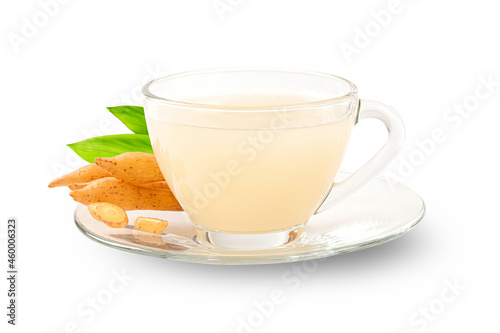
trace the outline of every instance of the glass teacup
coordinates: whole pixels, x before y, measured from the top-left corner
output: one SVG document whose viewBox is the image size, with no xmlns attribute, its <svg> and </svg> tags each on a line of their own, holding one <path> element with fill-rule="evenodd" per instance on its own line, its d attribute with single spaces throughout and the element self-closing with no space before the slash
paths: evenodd
<svg viewBox="0 0 500 333">
<path fill-rule="evenodd" d="M 153 80 L 144 87 L 146 120 L 155 156 L 169 186 L 197 229 L 199 241 L 211 246 L 248 250 L 270 248 L 292 243 L 299 238 L 307 221 L 315 214 L 332 206 L 361 187 L 377 175 L 396 155 L 404 142 L 404 127 L 400 118 L 392 108 L 373 101 L 360 101 L 354 84 L 342 78 L 327 74 L 303 71 L 255 69 L 220 69 L 181 73 Z M 334 184 L 334 180 L 347 147 L 352 129 L 359 119 L 374 118 L 381 120 L 387 127 L 389 134 L 386 144 L 370 161 L 346 180 Z"/>
</svg>

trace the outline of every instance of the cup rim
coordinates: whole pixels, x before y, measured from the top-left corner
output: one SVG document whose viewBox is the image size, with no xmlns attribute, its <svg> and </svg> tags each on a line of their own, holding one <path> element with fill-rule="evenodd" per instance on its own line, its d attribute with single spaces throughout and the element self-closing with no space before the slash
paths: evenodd
<svg viewBox="0 0 500 333">
<path fill-rule="evenodd" d="M 258 67 L 254 68 L 248 67 L 236 67 L 232 68 L 220 68 L 197 70 L 185 71 L 169 75 L 154 79 L 145 84 L 142 89 L 143 96 L 147 99 L 155 100 L 170 105 L 178 107 L 185 107 L 205 110 L 210 111 L 234 112 L 249 111 L 257 111 L 261 112 L 281 110 L 294 110 L 305 109 L 315 107 L 322 107 L 344 101 L 357 95 L 358 91 L 356 85 L 350 81 L 342 77 L 322 72 L 305 70 L 285 69 L 262 68 Z M 313 75 L 341 81 L 349 86 L 350 91 L 346 94 L 325 99 L 320 99 L 316 101 L 296 104 L 289 104 L 266 106 L 234 106 L 196 103 L 188 102 L 161 97 L 154 94 L 150 91 L 150 86 L 161 81 L 184 76 L 222 72 L 253 72 L 266 72 L 289 73 Z"/>
</svg>

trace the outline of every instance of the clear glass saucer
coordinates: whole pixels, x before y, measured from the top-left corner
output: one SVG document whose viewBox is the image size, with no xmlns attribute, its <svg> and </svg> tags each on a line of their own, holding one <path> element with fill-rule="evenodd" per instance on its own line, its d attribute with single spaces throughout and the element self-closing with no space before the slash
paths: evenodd
<svg viewBox="0 0 500 333">
<path fill-rule="evenodd" d="M 282 263 L 321 258 L 363 249 L 384 243 L 400 236 L 412 229 L 425 215 L 425 204 L 419 195 L 404 185 L 382 178 L 376 178 L 355 194 L 342 201 L 332 208 L 312 217 L 306 225 L 300 238 L 292 244 L 261 250 L 236 250 L 211 247 L 197 240 L 196 231 L 187 214 L 183 212 L 157 211 L 128 211 L 130 224 L 123 229 L 113 229 L 93 219 L 85 206 L 80 205 L 76 208 L 74 220 L 78 228 L 89 238 L 99 243 L 115 248 L 139 254 L 197 263 L 238 265 Z M 137 216 L 155 217 L 167 220 L 169 224 L 163 234 L 159 235 L 149 233 L 133 228 L 133 222 Z M 339 173 L 339 177 L 344 178 L 348 173 Z"/>
</svg>

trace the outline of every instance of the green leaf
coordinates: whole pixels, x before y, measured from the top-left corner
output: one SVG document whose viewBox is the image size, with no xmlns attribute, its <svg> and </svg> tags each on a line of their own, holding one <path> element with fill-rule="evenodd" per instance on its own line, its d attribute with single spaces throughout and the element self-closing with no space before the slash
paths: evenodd
<svg viewBox="0 0 500 333">
<path fill-rule="evenodd" d="M 66 145 L 69 147 L 77 154 L 86 161 L 90 163 L 94 162 L 95 158 L 100 157 L 113 157 L 128 152 L 138 152 L 153 153 L 150 141 L 149 136 L 145 134 L 120 134 L 118 135 L 110 135 L 91 138 L 78 142 Z"/>
<path fill-rule="evenodd" d="M 144 108 L 139 106 L 118 106 L 114 107 L 108 107 L 106 108 L 135 134 L 148 134 L 144 111 Z"/>
</svg>

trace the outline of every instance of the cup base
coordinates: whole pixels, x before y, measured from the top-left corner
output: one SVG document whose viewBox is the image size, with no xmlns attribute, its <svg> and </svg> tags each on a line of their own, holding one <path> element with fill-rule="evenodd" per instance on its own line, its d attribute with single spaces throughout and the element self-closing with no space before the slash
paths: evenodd
<svg viewBox="0 0 500 333">
<path fill-rule="evenodd" d="M 210 247 L 215 247 L 220 249 L 237 250 L 249 251 L 256 250 L 270 249 L 286 245 L 290 245 L 296 242 L 302 234 L 304 228 L 303 224 L 290 229 L 266 233 L 247 233 L 243 234 L 239 233 L 231 233 L 209 230 L 199 226 L 195 226 L 196 232 L 196 241 L 202 245 Z"/>
</svg>

